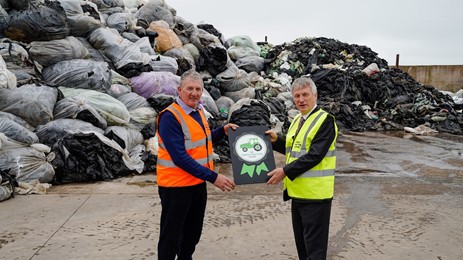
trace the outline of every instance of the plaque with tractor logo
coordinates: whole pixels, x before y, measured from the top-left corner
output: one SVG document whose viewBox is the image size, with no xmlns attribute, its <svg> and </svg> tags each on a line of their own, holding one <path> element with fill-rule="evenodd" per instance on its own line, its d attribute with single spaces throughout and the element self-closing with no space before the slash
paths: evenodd
<svg viewBox="0 0 463 260">
<path fill-rule="evenodd" d="M 234 131 L 230 129 L 228 133 L 234 180 L 236 184 L 242 184 L 265 183 L 269 178 L 266 174 L 275 168 L 275 164 L 272 147 L 269 136 L 265 135 L 265 131 L 269 129 L 265 126 L 243 126 Z"/>
<path fill-rule="evenodd" d="M 248 142 L 240 144 L 240 148 L 241 148 L 243 152 L 247 152 L 249 148 L 250 149 L 255 149 L 253 150 L 258 151 L 262 150 L 262 146 L 263 145 L 259 144 L 259 138 L 257 137 L 250 137 L 248 140 Z"/>
</svg>

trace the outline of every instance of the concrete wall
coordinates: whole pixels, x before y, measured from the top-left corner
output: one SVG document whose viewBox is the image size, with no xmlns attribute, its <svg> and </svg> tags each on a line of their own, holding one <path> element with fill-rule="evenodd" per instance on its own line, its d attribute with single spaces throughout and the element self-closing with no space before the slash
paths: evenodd
<svg viewBox="0 0 463 260">
<path fill-rule="evenodd" d="M 424 85 L 430 85 L 440 90 L 444 90 L 448 91 L 455 92 L 463 88 L 463 65 L 433 65 L 431 66 L 399 66 L 400 69 L 407 73 L 420 83 Z"/>
</svg>

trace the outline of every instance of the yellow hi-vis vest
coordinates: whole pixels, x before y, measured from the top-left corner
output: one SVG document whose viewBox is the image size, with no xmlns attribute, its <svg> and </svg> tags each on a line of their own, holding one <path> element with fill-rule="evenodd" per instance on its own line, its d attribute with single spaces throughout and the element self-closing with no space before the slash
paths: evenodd
<svg viewBox="0 0 463 260">
<path fill-rule="evenodd" d="M 199 111 L 205 131 L 203 129 L 195 119 L 185 113 L 181 107 L 178 104 L 174 103 L 165 109 L 172 113 L 181 125 L 185 140 L 185 148 L 187 153 L 200 164 L 213 170 L 214 169 L 212 155 L 213 152 L 211 134 L 209 126 L 204 114 L 203 111 Z M 205 181 L 192 175 L 175 165 L 164 144 L 162 139 L 157 132 L 159 146 L 156 170 L 157 174 L 157 181 L 159 186 L 166 187 L 181 187 L 197 185 Z M 161 118 L 159 114 L 157 118 Z"/>
<path fill-rule="evenodd" d="M 334 185 L 336 161 L 335 150 L 335 145 L 338 133 L 337 127 L 335 123 L 335 137 L 330 146 L 329 150 L 322 161 L 316 166 L 300 175 L 292 181 L 287 177 L 284 178 L 284 186 L 290 198 L 320 200 L 333 198 L 334 192 Z M 301 119 L 301 114 L 296 116 L 289 128 L 286 139 L 286 164 L 293 162 L 309 151 L 313 139 L 327 116 L 332 116 L 321 109 L 309 116 L 296 136 L 296 129 Z"/>
</svg>

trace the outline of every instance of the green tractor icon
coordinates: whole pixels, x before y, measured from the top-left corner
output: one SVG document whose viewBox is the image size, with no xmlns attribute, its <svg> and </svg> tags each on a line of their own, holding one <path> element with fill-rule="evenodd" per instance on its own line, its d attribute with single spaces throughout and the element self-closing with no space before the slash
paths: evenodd
<svg viewBox="0 0 463 260">
<path fill-rule="evenodd" d="M 252 148 L 256 151 L 260 151 L 262 149 L 262 145 L 258 143 L 258 138 L 249 138 L 248 142 L 246 143 L 241 144 L 240 147 L 244 153 L 248 151 L 248 149 Z"/>
</svg>

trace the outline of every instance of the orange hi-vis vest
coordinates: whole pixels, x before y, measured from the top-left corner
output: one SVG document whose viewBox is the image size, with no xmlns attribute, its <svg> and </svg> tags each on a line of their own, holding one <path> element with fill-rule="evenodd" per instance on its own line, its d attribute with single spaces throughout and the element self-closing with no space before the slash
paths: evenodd
<svg viewBox="0 0 463 260">
<path fill-rule="evenodd" d="M 205 131 L 195 119 L 184 112 L 182 108 L 177 104 L 173 103 L 158 115 L 158 120 L 157 125 L 159 125 L 159 119 L 161 114 L 167 110 L 173 114 L 180 124 L 184 135 L 185 145 L 186 152 L 198 163 L 213 170 L 213 165 L 212 154 L 213 152 L 211 136 L 211 132 L 203 111 L 199 110 L 201 118 Z M 205 181 L 197 178 L 175 165 L 172 159 L 164 145 L 163 140 L 157 132 L 159 145 L 157 163 L 156 169 L 158 186 L 169 187 L 183 187 L 196 185 Z"/>
</svg>

